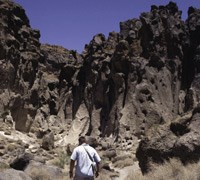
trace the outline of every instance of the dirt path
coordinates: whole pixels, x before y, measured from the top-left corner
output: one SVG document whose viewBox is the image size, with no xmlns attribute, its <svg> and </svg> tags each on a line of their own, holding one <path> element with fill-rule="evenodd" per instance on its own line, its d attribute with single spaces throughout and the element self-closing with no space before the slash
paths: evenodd
<svg viewBox="0 0 200 180">
<path fill-rule="evenodd" d="M 132 166 L 128 166 L 121 169 L 114 169 L 119 172 L 119 177 L 118 177 L 113 180 L 128 180 L 127 177 L 129 173 L 129 172 L 134 171 L 132 172 L 140 170 L 139 169 L 139 167 L 138 162 L 135 162 Z"/>
</svg>

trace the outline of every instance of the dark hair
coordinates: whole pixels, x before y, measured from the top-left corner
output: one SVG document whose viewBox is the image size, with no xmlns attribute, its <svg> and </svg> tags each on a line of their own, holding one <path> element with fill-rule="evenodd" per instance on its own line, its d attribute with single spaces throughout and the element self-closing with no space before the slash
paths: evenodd
<svg viewBox="0 0 200 180">
<path fill-rule="evenodd" d="M 86 142 L 86 140 L 84 136 L 80 136 L 78 140 L 80 145 L 81 144 L 82 144 Z"/>
</svg>

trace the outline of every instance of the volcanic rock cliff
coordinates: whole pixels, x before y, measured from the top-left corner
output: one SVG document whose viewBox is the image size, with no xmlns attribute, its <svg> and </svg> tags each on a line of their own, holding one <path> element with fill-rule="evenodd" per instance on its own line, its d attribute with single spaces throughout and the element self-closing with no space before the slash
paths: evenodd
<svg viewBox="0 0 200 180">
<path fill-rule="evenodd" d="M 33 133 L 39 138 L 43 137 L 45 133 L 50 132 L 55 136 L 55 146 L 65 146 L 69 143 L 76 143 L 79 135 L 93 136 L 98 139 L 102 147 L 105 141 L 113 147 L 117 147 L 135 152 L 139 141 L 141 141 L 136 154 L 143 172 L 147 171 L 149 159 L 157 162 L 175 156 L 185 160 L 184 157 L 195 152 L 195 157 L 199 157 L 199 114 L 199 77 L 200 67 L 199 63 L 200 53 L 200 11 L 190 6 L 188 12 L 188 19 L 184 22 L 181 18 L 181 13 L 175 3 L 171 2 L 165 6 L 152 6 L 151 11 L 140 15 L 140 19 L 132 19 L 120 23 L 120 33 L 111 32 L 107 38 L 102 34 L 97 34 L 85 48 L 82 54 L 57 46 L 45 44 L 41 45 L 39 41 L 40 35 L 39 31 L 31 28 L 28 19 L 22 7 L 7 0 L 0 0 L 0 104 L 1 124 L 11 121 L 16 130 L 26 133 Z M 184 152 L 180 152 L 183 145 L 185 148 Z"/>
</svg>

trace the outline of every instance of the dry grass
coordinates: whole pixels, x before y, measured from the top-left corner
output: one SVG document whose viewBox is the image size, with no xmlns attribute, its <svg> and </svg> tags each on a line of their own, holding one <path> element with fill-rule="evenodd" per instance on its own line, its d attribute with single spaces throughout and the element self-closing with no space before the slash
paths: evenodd
<svg viewBox="0 0 200 180">
<path fill-rule="evenodd" d="M 119 168 L 121 169 L 125 167 L 133 165 L 134 161 L 134 159 L 131 155 L 125 154 L 126 155 L 122 155 L 115 157 L 112 161 L 113 165 L 115 168 Z"/>
<path fill-rule="evenodd" d="M 70 156 L 65 152 L 60 152 L 58 157 L 51 161 L 51 164 L 63 169 L 64 169 L 65 165 L 68 164 L 69 164 L 70 160 Z"/>
<path fill-rule="evenodd" d="M 17 150 L 15 149 L 19 146 L 18 145 L 11 143 L 6 146 L 6 150 L 7 152 L 11 152 L 15 150 Z"/>
<path fill-rule="evenodd" d="M 33 168 L 30 173 L 31 174 L 29 174 L 32 179 L 35 180 L 51 180 L 48 172 L 45 170 L 34 168 Z"/>
<path fill-rule="evenodd" d="M 48 170 L 42 168 L 40 169 L 36 168 L 32 168 L 30 172 L 28 174 L 32 179 L 33 180 L 55 180 L 53 179 L 60 180 L 70 180 L 68 173 L 67 175 L 65 174 L 61 175 L 57 175 L 55 179 L 55 176 L 51 176 L 53 175 L 49 172 L 48 171 Z"/>
<path fill-rule="evenodd" d="M 9 169 L 11 167 L 9 165 L 3 162 L 0 162 L 0 170 L 5 169 Z"/>
<path fill-rule="evenodd" d="M 119 160 L 114 163 L 114 167 L 122 169 L 120 168 L 122 168 L 133 165 L 134 161 L 133 163 L 133 159 L 129 158 L 125 158 L 124 160 Z"/>
<path fill-rule="evenodd" d="M 199 172 L 200 166 L 200 162 L 198 163 L 196 163 L 185 166 L 178 160 L 176 159 L 172 159 L 168 162 L 166 162 L 162 165 L 153 165 L 152 171 L 147 174 L 143 176 L 140 172 L 129 172 L 127 179 L 128 180 L 200 180 L 200 170 Z"/>
</svg>

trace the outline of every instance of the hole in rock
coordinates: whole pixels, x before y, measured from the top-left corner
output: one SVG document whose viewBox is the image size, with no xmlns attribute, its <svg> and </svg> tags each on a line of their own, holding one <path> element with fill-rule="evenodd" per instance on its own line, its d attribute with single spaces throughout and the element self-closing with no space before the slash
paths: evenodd
<svg viewBox="0 0 200 180">
<path fill-rule="evenodd" d="M 181 136 L 191 131 L 189 129 L 186 125 L 184 125 L 176 123 L 172 123 L 170 126 L 170 130 L 177 136 Z"/>
</svg>

